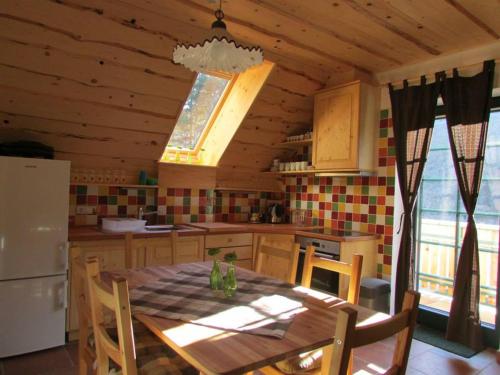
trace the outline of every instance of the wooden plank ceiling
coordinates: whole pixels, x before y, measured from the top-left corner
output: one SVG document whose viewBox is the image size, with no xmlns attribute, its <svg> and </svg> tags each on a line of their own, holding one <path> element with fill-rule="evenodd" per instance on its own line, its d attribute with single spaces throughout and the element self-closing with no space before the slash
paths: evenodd
<svg viewBox="0 0 500 375">
<path fill-rule="evenodd" d="M 179 41 L 195 41 L 205 36 L 213 19 L 214 2 L 203 0 L 49 0 L 24 1 L 4 0 L 0 6 L 0 136 L 2 141 L 23 139 L 36 140 L 55 147 L 58 158 L 72 160 L 74 168 L 121 168 L 134 175 L 141 168 L 155 174 L 156 165 L 171 132 L 180 109 L 190 89 L 195 74 L 171 62 L 171 51 Z M 223 2 L 229 31 L 239 39 L 263 47 L 266 58 L 275 62 L 277 66 L 220 162 L 221 176 L 236 171 L 251 175 L 267 167 L 272 159 L 284 152 L 274 146 L 287 135 L 312 127 L 312 94 L 323 87 L 333 74 L 349 73 L 354 69 L 365 73 L 378 72 L 498 40 L 500 29 L 497 17 L 500 12 L 499 2 L 495 0 L 422 0 L 418 1 L 358 0 L 232 0 Z"/>
</svg>

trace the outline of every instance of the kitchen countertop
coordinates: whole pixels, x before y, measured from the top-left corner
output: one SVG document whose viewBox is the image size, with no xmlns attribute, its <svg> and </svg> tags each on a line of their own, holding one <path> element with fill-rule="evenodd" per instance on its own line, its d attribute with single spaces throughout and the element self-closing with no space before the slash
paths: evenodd
<svg viewBox="0 0 500 375">
<path fill-rule="evenodd" d="M 379 234 L 374 234 L 364 233 L 352 231 L 347 231 L 327 230 L 322 233 L 318 233 L 307 231 L 307 229 L 302 228 L 294 233 L 297 235 L 310 238 L 326 240 L 342 242 L 361 241 L 374 240 L 380 238 Z M 345 232 L 349 232 L 349 235 L 346 235 Z"/>
<path fill-rule="evenodd" d="M 249 231 L 246 224 L 235 224 L 219 222 L 213 223 L 192 223 L 186 224 L 191 227 L 205 230 L 206 231 L 211 234 L 220 233 L 240 233 Z"/>
<path fill-rule="evenodd" d="M 319 226 L 301 226 L 294 224 L 270 224 L 264 223 L 260 224 L 240 223 L 234 224 L 217 222 L 215 223 L 202 223 L 182 224 L 183 229 L 177 230 L 178 236 L 187 236 L 211 234 L 249 233 L 263 233 L 280 234 L 297 235 L 321 239 L 337 241 L 355 241 L 372 240 L 380 237 L 376 234 L 369 234 L 354 232 L 349 236 L 345 236 L 335 230 L 328 233 L 318 233 L 308 232 L 308 230 L 321 229 Z M 101 240 L 124 239 L 125 233 L 104 232 L 100 227 L 94 226 L 69 227 L 69 241 L 86 241 Z M 145 238 L 166 237 L 170 237 L 170 230 L 160 231 L 150 231 L 142 230 L 141 232 L 133 232 L 133 238 Z"/>
<path fill-rule="evenodd" d="M 276 224 L 260 223 L 256 224 L 248 223 L 236 223 L 238 224 L 215 222 L 217 223 L 192 223 L 187 225 L 197 228 L 206 230 L 210 234 L 244 233 L 248 232 L 257 233 L 289 234 L 294 235 L 297 231 L 318 228 L 318 226 L 301 226 L 294 224 Z"/>
<path fill-rule="evenodd" d="M 103 231 L 99 226 L 80 226 L 78 227 L 69 227 L 68 236 L 69 241 L 86 241 L 101 240 L 124 239 L 126 233 L 120 233 Z M 143 231 L 133 232 L 133 238 L 140 238 L 169 237 L 171 232 L 170 230 L 158 231 L 153 231 L 141 230 Z M 176 230 L 179 236 L 185 236 L 202 235 L 207 234 L 205 230 L 185 225 L 182 225 L 183 229 Z"/>
</svg>

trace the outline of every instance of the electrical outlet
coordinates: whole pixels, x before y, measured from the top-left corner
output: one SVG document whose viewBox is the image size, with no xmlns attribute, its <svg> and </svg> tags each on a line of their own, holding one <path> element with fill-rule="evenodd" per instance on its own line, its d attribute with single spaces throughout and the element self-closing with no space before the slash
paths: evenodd
<svg viewBox="0 0 500 375">
<path fill-rule="evenodd" d="M 82 205 L 80 205 L 76 207 L 76 213 L 82 215 L 92 215 L 96 213 L 95 207 Z"/>
</svg>

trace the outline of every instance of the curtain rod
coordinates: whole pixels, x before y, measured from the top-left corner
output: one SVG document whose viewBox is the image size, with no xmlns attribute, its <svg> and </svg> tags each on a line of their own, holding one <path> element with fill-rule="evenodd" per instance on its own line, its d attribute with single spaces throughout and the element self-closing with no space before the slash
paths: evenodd
<svg viewBox="0 0 500 375">
<path fill-rule="evenodd" d="M 440 72 L 444 72 L 448 76 L 452 74 L 455 67 L 451 68 L 443 70 L 438 70 L 433 73 L 428 73 L 422 74 L 417 77 L 413 77 L 408 79 L 398 79 L 393 81 L 387 80 L 378 83 L 382 86 L 389 84 L 392 84 L 395 88 L 399 88 L 403 86 L 403 82 L 406 80 L 409 85 L 415 84 L 419 84 L 422 76 L 426 78 L 428 83 L 431 83 L 435 81 L 435 77 L 436 73 Z M 494 58 L 496 59 L 486 59 L 483 61 L 477 63 L 459 66 L 455 66 L 460 71 L 464 69 L 468 69 L 477 68 L 482 69 L 484 61 L 494 60 L 496 64 L 500 63 L 500 59 Z M 473 73 L 475 74 L 480 72 L 482 70 L 478 70 L 480 71 Z"/>
</svg>

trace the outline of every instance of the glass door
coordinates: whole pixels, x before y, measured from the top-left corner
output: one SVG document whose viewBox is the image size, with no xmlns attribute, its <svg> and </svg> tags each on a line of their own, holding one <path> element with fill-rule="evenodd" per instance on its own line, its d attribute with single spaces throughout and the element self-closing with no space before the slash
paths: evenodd
<svg viewBox="0 0 500 375">
<path fill-rule="evenodd" d="M 466 226 L 467 219 L 460 195 L 453 164 L 448 138 L 446 122 L 445 118 L 437 118 L 435 124 L 429 153 L 420 189 L 416 212 L 416 238 L 417 260 L 416 285 L 421 294 L 421 307 L 448 316 L 453 294 L 453 285 L 457 263 Z M 499 234 L 500 220 L 500 111 L 491 111 L 482 183 L 475 212 L 475 217 L 478 233 L 480 256 L 480 316 L 483 324 L 491 328 L 495 326 L 498 267 Z"/>
</svg>

